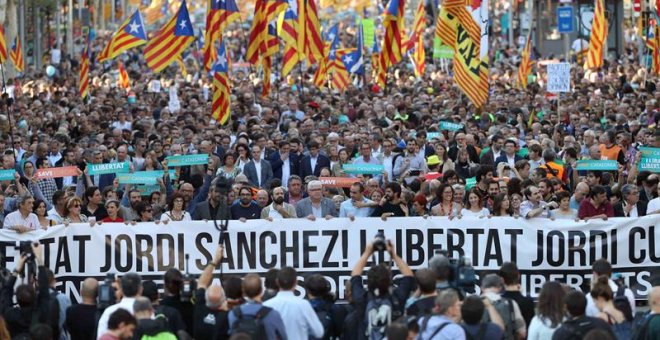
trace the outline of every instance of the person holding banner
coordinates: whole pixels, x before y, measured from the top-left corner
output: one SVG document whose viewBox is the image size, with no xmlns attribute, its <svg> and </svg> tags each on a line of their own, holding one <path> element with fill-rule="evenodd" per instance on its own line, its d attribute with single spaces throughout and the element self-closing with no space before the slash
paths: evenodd
<svg viewBox="0 0 660 340">
<path fill-rule="evenodd" d="M 350 187 L 350 194 L 351 198 L 342 202 L 339 211 L 339 217 L 347 217 L 353 221 L 357 217 L 369 217 L 373 212 L 374 208 L 377 204 L 365 197 L 364 196 L 365 186 L 360 182 L 355 182 Z"/>
<path fill-rule="evenodd" d="M 585 220 L 601 218 L 606 221 L 608 217 L 614 217 L 614 211 L 612 206 L 607 199 L 607 192 L 604 186 L 596 185 L 591 188 L 588 199 L 583 199 L 578 210 L 578 218 Z"/>
<path fill-rule="evenodd" d="M 16 202 L 17 210 L 7 215 L 4 220 L 3 227 L 5 229 L 10 229 L 20 233 L 36 230 L 36 229 L 40 228 L 40 223 L 38 217 L 32 212 L 33 208 L 34 198 L 28 193 L 23 193 L 16 198 Z"/>
<path fill-rule="evenodd" d="M 179 193 L 175 193 L 172 197 L 170 201 L 167 206 L 168 210 L 162 214 L 160 220 L 166 224 L 170 221 L 192 221 L 191 215 L 185 210 L 185 205 L 183 195 Z"/>
<path fill-rule="evenodd" d="M 68 199 L 64 212 L 63 225 L 67 226 L 72 223 L 84 223 L 88 222 L 88 217 L 81 213 L 83 203 L 79 197 L 73 197 Z"/>
<path fill-rule="evenodd" d="M 261 218 L 266 219 L 272 222 L 274 219 L 289 218 L 296 218 L 296 212 L 294 206 L 284 201 L 285 193 L 285 189 L 282 187 L 277 187 L 272 190 L 272 203 L 261 210 Z"/>
<path fill-rule="evenodd" d="M 125 221 L 119 216 L 118 215 L 120 206 L 119 201 L 115 200 L 110 200 L 105 203 L 105 207 L 108 214 L 108 216 L 107 216 L 101 220 L 101 222 L 112 223 L 120 223 Z"/>
</svg>

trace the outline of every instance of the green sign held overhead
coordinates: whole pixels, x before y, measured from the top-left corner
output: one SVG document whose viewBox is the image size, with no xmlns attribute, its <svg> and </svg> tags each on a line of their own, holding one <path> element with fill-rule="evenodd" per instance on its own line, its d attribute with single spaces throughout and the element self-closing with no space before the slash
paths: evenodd
<svg viewBox="0 0 660 340">
<path fill-rule="evenodd" d="M 640 147 L 638 151 L 642 154 L 639 166 L 639 171 L 650 171 L 654 173 L 660 173 L 660 148 L 644 147 Z"/>
<path fill-rule="evenodd" d="M 127 160 L 126 162 L 106 163 L 94 164 L 88 163 L 87 168 L 90 175 L 115 174 L 122 173 L 128 173 L 130 170 L 130 164 Z"/>
<path fill-rule="evenodd" d="M 166 158 L 169 167 L 174 167 L 192 165 L 204 165 L 208 163 L 208 154 L 195 154 L 191 155 L 185 155 L 169 156 Z"/>
<path fill-rule="evenodd" d="M 384 166 L 375 164 L 345 164 L 341 167 L 343 171 L 348 174 L 377 174 L 375 175 L 381 174 L 384 170 Z"/>
<path fill-rule="evenodd" d="M 463 124 L 444 121 L 440 121 L 439 126 L 439 127 L 442 130 L 455 131 L 461 130 L 463 128 Z"/>
<path fill-rule="evenodd" d="M 618 170 L 618 165 L 617 161 L 613 160 L 578 160 L 576 170 L 591 170 L 610 171 L 614 171 Z"/>
</svg>

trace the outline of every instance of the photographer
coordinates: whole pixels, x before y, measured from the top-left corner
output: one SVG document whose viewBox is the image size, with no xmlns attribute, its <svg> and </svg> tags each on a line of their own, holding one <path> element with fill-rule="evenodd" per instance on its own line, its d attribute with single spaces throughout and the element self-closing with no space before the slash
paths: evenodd
<svg viewBox="0 0 660 340">
<path fill-rule="evenodd" d="M 17 267 L 4 285 L 2 289 L 1 297 L 2 301 L 2 314 L 13 339 L 21 334 L 29 334 L 31 326 L 35 323 L 43 323 L 49 325 L 55 332 L 58 328 L 57 310 L 51 310 L 49 302 L 49 291 L 48 278 L 43 259 L 43 250 L 40 244 L 35 242 L 31 245 L 32 255 L 24 251 L 18 260 Z M 24 267 L 29 261 L 35 261 L 38 269 L 37 293 L 33 286 L 28 284 L 22 284 L 18 286 L 15 293 L 18 306 L 14 306 L 12 302 L 14 294 L 13 288 L 19 275 L 23 277 L 25 272 Z"/>
<path fill-rule="evenodd" d="M 185 324 L 186 329 L 188 333 L 192 333 L 193 327 L 193 313 L 194 307 L 189 298 L 185 302 L 181 296 L 181 292 L 183 285 L 183 276 L 181 272 L 175 268 L 170 268 L 164 275 L 164 295 L 160 302 L 161 305 L 171 307 L 177 310 L 181 315 Z M 189 297 L 193 295 L 188 295 Z"/>
<path fill-rule="evenodd" d="M 208 263 L 198 281 L 195 296 L 193 337 L 196 339 L 223 339 L 227 338 L 228 329 L 226 303 L 224 291 L 221 285 L 212 285 L 213 270 L 220 266 L 223 255 L 223 247 L 219 245 L 216 250 L 212 261 Z"/>
<path fill-rule="evenodd" d="M 405 261 L 396 254 L 395 249 L 390 240 L 384 242 L 379 238 L 377 242 L 368 243 L 362 255 L 356 264 L 351 274 L 351 290 L 354 303 L 359 315 L 363 317 L 369 315 L 358 324 L 358 329 L 352 330 L 360 338 L 366 337 L 370 338 L 375 337 L 380 338 L 384 337 L 386 326 L 403 314 L 406 300 L 414 288 L 415 284 L 413 273 Z M 371 267 L 367 274 L 367 290 L 364 289 L 362 276 L 364 268 L 376 248 L 380 251 L 387 250 L 403 277 L 395 289 L 392 285 L 392 273 L 390 268 L 382 263 Z"/>
</svg>

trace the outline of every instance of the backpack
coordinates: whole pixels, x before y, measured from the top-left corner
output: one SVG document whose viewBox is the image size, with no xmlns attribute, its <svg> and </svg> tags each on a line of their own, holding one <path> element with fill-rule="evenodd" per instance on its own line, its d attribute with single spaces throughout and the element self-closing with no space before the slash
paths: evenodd
<svg viewBox="0 0 660 340">
<path fill-rule="evenodd" d="M 333 305 L 324 301 L 322 301 L 319 303 L 312 304 L 313 308 L 323 327 L 324 331 L 324 335 L 319 339 L 330 339 L 334 335 L 333 326 L 334 325 L 333 320 L 334 318 Z"/>
<path fill-rule="evenodd" d="M 502 319 L 505 327 L 503 334 L 503 339 L 508 340 L 515 340 L 515 317 L 513 301 L 508 298 L 501 297 L 500 299 L 492 303 L 494 307 Z M 493 321 L 489 317 L 487 310 L 484 313 L 484 323 Z"/>
<path fill-rule="evenodd" d="M 155 314 L 155 321 L 159 323 L 162 330 L 155 335 L 142 335 L 139 340 L 177 340 L 177 337 L 173 333 L 169 331 L 168 323 L 169 321 L 167 317 L 162 314 Z"/>
<path fill-rule="evenodd" d="M 481 322 L 480 325 L 479 330 L 476 336 L 477 337 L 472 336 L 467 327 L 463 324 L 459 325 L 463 328 L 466 336 L 466 340 L 484 340 L 484 337 L 486 333 L 488 324 L 486 323 Z"/>
<path fill-rule="evenodd" d="M 419 331 L 417 338 L 417 340 L 431 340 L 437 335 L 447 326 L 452 322 L 446 322 L 440 325 L 428 338 L 424 339 L 422 335 L 426 329 L 428 322 L 432 316 L 430 315 L 429 315 L 425 317 L 423 323 L 422 321 L 422 326 Z"/>
<path fill-rule="evenodd" d="M 61 334 L 64 330 L 60 327 L 59 323 L 60 315 L 60 307 L 59 302 L 57 298 L 59 291 L 55 290 L 49 293 L 49 296 L 47 302 L 47 317 L 50 325 L 53 330 L 53 339 L 59 339 Z M 39 321 L 43 322 L 46 320 L 41 320 Z"/>
<path fill-rule="evenodd" d="M 645 340 L 649 339 L 648 330 L 650 324 L 652 319 L 660 315 L 660 314 L 651 314 L 648 312 L 642 316 L 635 324 L 634 330 L 633 334 L 631 338 L 633 340 Z"/>
<path fill-rule="evenodd" d="M 263 320 L 272 309 L 263 305 L 261 308 L 255 315 L 244 315 L 239 305 L 234 311 L 236 318 L 232 325 L 233 334 L 237 334 L 244 333 L 254 340 L 262 340 L 267 338 L 267 334 L 264 325 Z"/>
<path fill-rule="evenodd" d="M 400 311 L 397 307 L 398 303 L 397 299 L 388 294 L 383 297 L 378 297 L 372 296 L 368 300 L 365 312 L 365 319 L 367 323 L 366 335 L 369 340 L 380 340 L 386 338 L 386 329 L 389 324 L 400 316 Z"/>
<path fill-rule="evenodd" d="M 613 303 L 616 308 L 623 313 L 627 321 L 630 322 L 633 320 L 633 314 L 630 305 L 629 301 L 625 295 L 626 286 L 622 285 L 618 287 L 618 288 L 614 297 Z"/>
</svg>

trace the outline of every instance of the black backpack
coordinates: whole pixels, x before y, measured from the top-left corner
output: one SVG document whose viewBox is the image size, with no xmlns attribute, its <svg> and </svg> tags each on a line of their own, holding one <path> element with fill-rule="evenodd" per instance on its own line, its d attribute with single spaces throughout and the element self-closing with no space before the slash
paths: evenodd
<svg viewBox="0 0 660 340">
<path fill-rule="evenodd" d="M 324 335 L 319 339 L 330 339 L 334 334 L 334 324 L 333 322 L 334 318 L 333 305 L 329 303 L 322 302 L 314 307 L 313 308 L 323 327 L 324 331 Z"/>
<path fill-rule="evenodd" d="M 613 303 L 616 308 L 623 313 L 627 321 L 631 322 L 634 318 L 631 307 L 629 301 L 625 295 L 626 286 L 622 285 L 618 287 L 618 288 L 614 297 Z"/>
<path fill-rule="evenodd" d="M 232 325 L 233 334 L 245 334 L 254 340 L 262 340 L 267 339 L 267 335 L 263 320 L 272 309 L 263 305 L 255 315 L 247 315 L 242 312 L 239 305 L 234 311 L 236 319 Z"/>
<path fill-rule="evenodd" d="M 484 340 L 484 339 L 487 329 L 488 324 L 481 321 L 480 325 L 479 330 L 475 338 L 469 331 L 465 324 L 461 324 L 466 336 L 466 340 Z"/>
</svg>

